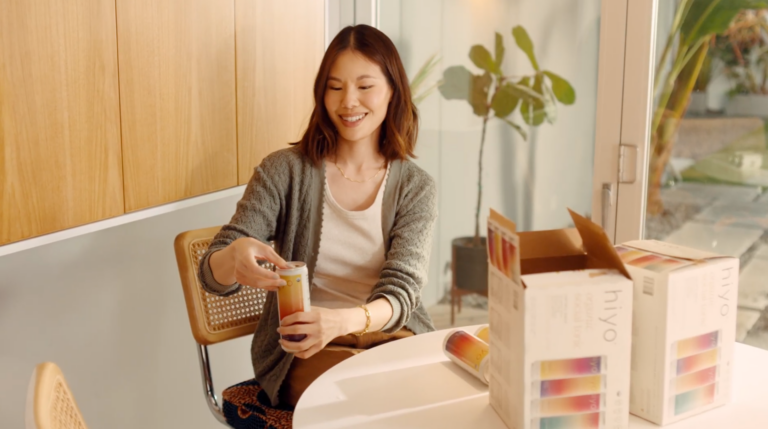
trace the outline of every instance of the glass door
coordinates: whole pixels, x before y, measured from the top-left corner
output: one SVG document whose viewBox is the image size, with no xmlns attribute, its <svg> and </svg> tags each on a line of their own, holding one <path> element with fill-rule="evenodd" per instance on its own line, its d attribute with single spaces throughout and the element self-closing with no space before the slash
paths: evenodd
<svg viewBox="0 0 768 429">
<path fill-rule="evenodd" d="M 456 321 L 457 326 L 482 321 L 486 281 L 483 273 L 470 267 L 461 282 L 457 273 L 457 241 L 466 247 L 484 239 L 489 208 L 493 208 L 515 221 L 521 230 L 557 229 L 571 226 L 568 208 L 607 226 L 612 236 L 615 222 L 627 14 L 627 0 L 419 0 L 329 1 L 328 23 L 373 23 L 393 40 L 404 63 L 421 117 L 416 163 L 437 179 L 439 194 L 439 217 L 435 232 L 428 285 L 421 295 L 428 308 L 451 302 L 453 289 L 461 288 L 464 314 L 476 314 L 478 319 Z M 449 325 L 446 314 L 431 314 L 439 328 Z M 480 245 L 476 265 L 486 266 L 485 246 Z M 344 25 L 333 24 L 328 31 L 334 35 Z M 465 306 L 478 306 L 477 313 Z"/>
<path fill-rule="evenodd" d="M 768 228 L 768 127 L 768 9 L 750 9 L 756 2 L 745 0 L 683 0 L 669 1 L 631 0 L 627 34 L 627 52 L 638 52 L 634 59 L 627 58 L 622 141 L 637 144 L 639 172 L 636 183 L 619 184 L 617 243 L 638 238 L 655 239 L 739 258 L 741 267 L 739 288 L 737 340 L 768 349 L 768 245 L 765 236 Z"/>
</svg>

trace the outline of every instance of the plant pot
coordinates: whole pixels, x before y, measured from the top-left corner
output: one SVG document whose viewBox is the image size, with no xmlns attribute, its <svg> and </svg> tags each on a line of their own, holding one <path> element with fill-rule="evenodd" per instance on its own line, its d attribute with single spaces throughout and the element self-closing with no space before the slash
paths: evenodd
<svg viewBox="0 0 768 429">
<path fill-rule="evenodd" d="M 479 246 L 474 245 L 474 237 L 460 237 L 452 240 L 452 274 L 456 288 L 467 291 L 478 292 L 486 292 L 488 287 L 488 268 L 486 244 L 486 239 L 481 237 Z"/>
<path fill-rule="evenodd" d="M 749 116 L 768 117 L 768 96 L 759 94 L 738 94 L 731 97 L 726 105 L 725 112 L 727 116 Z"/>
</svg>

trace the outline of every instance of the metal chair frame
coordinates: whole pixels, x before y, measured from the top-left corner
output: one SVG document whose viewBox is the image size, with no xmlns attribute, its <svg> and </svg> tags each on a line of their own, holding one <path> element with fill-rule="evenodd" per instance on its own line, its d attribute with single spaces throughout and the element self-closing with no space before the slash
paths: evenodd
<svg viewBox="0 0 768 429">
<path fill-rule="evenodd" d="M 223 410 L 215 391 L 208 350 L 209 345 L 252 334 L 258 322 L 266 296 L 266 292 L 244 286 L 235 294 L 224 297 L 213 295 L 203 290 L 197 274 L 200 261 L 211 240 L 220 229 L 220 226 L 182 232 L 175 238 L 174 247 L 191 329 L 196 345 L 204 394 L 209 409 L 218 421 L 228 426 Z"/>
</svg>

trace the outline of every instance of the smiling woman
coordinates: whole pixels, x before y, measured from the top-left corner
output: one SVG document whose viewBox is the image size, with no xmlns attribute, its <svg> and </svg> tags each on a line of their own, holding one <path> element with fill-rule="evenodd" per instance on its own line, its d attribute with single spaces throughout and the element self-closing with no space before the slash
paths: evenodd
<svg viewBox="0 0 768 429">
<path fill-rule="evenodd" d="M 437 215 L 436 188 L 433 179 L 411 161 L 416 141 L 418 118 L 400 57 L 389 37 L 372 27 L 360 25 L 343 29 L 331 43 L 323 59 L 314 86 L 315 107 L 305 134 L 293 147 L 272 153 L 257 167 L 230 223 L 224 226 L 212 242 L 200 266 L 200 277 L 207 291 L 222 295 L 234 293 L 244 284 L 270 291 L 254 336 L 252 356 L 256 379 L 274 404 L 295 405 L 304 390 L 317 377 L 336 363 L 375 345 L 435 330 L 421 300 L 421 291 L 426 283 L 433 228 Z M 279 268 L 285 268 L 288 260 L 306 262 L 310 287 L 311 308 L 280 318 L 275 291 L 285 284 L 275 273 L 260 266 L 256 260 L 267 260 Z M 275 241 L 278 252 L 265 243 Z M 300 341 L 290 341 L 286 338 L 304 338 Z"/>
</svg>

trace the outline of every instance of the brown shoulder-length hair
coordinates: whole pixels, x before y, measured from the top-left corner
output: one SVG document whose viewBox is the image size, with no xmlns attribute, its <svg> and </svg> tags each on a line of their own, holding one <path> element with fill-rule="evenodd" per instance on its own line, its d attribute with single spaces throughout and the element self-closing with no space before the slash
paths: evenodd
<svg viewBox="0 0 768 429">
<path fill-rule="evenodd" d="M 361 24 L 344 28 L 333 40 L 324 55 L 314 84 L 314 96 L 315 106 L 309 121 L 308 127 L 300 141 L 295 143 L 303 153 L 317 165 L 327 156 L 335 153 L 337 146 L 337 131 L 326 110 L 324 100 L 327 82 L 332 66 L 339 55 L 347 50 L 352 50 L 361 54 L 369 60 L 379 65 L 392 90 L 392 96 L 385 119 L 381 127 L 379 151 L 388 161 L 403 160 L 415 156 L 414 152 L 418 131 L 418 111 L 412 100 L 408 78 L 399 55 L 392 41 L 382 31 L 370 26 Z"/>
</svg>

